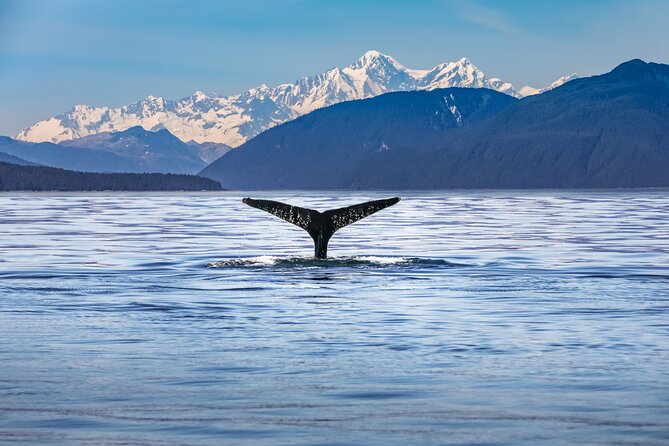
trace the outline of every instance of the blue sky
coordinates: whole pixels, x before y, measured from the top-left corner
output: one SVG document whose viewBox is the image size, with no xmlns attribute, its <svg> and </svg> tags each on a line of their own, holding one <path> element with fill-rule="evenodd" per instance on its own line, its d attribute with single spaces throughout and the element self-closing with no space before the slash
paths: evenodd
<svg viewBox="0 0 669 446">
<path fill-rule="evenodd" d="M 0 0 L 0 134 L 10 135 L 39 120 L 64 112 L 75 104 L 120 106 L 150 95 L 176 99 L 200 90 L 232 95 L 262 83 L 273 85 L 353 62 L 369 48 L 391 55 L 410 68 L 430 68 L 439 63 L 467 57 L 489 76 L 496 76 L 517 85 L 545 86 L 559 76 L 573 72 L 588 75 L 608 71 L 620 62 L 634 58 L 669 63 L 669 1 L 659 0 L 496 0 L 408 0 L 234 0 L 145 1 L 61 0 Z"/>
</svg>

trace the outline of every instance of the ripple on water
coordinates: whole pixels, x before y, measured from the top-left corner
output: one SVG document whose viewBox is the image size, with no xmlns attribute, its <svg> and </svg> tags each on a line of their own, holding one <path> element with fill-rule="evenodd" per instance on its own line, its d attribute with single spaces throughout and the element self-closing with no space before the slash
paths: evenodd
<svg viewBox="0 0 669 446">
<path fill-rule="evenodd" d="M 668 366 L 669 193 L 663 192 L 580 192 L 558 191 L 451 192 L 405 193 L 401 204 L 341 230 L 330 245 L 330 260 L 312 259 L 313 243 L 303 230 L 246 209 L 239 194 L 22 194 L 19 198 L 0 194 L 2 233 L 0 237 L 0 442 L 63 445 L 103 444 L 154 445 L 359 444 L 385 446 L 460 444 L 667 444 Z M 374 193 L 276 192 L 270 198 L 323 209 L 384 197 Z"/>
</svg>

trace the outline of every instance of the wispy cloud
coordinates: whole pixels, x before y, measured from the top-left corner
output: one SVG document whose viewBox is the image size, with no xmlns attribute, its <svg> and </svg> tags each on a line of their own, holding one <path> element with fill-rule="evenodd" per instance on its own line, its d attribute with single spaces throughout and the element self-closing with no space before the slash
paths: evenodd
<svg viewBox="0 0 669 446">
<path fill-rule="evenodd" d="M 461 19 L 474 24 L 493 30 L 506 33 L 510 33 L 518 31 L 518 27 L 514 24 L 512 19 L 502 10 L 488 6 L 484 6 L 479 3 L 472 1 L 463 2 L 449 2 L 458 12 Z"/>
</svg>

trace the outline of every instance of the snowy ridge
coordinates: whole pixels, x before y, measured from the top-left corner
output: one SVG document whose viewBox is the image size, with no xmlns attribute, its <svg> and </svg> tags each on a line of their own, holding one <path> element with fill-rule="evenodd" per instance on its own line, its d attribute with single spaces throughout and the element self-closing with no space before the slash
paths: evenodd
<svg viewBox="0 0 669 446">
<path fill-rule="evenodd" d="M 235 148 L 265 130 L 319 108 L 346 101 L 373 97 L 387 92 L 455 87 L 489 88 L 517 97 L 540 93 L 572 79 L 574 75 L 561 78 L 545 89 L 540 90 L 525 86 L 520 90 L 497 78 L 489 78 L 466 58 L 438 65 L 430 70 L 418 70 L 406 68 L 393 58 L 375 51 L 368 51 L 355 63 L 343 68 L 336 67 L 316 76 L 304 77 L 291 84 L 284 84 L 271 88 L 264 84 L 234 96 L 224 96 L 197 91 L 193 95 L 176 101 L 150 96 L 132 104 L 116 108 L 77 105 L 68 112 L 37 123 L 19 132 L 17 139 L 34 142 L 60 142 L 103 132 L 119 132 L 138 125 L 153 131 L 165 128 L 183 141 L 222 143 Z"/>
<path fill-rule="evenodd" d="M 572 74 L 561 77 L 552 83 L 547 87 L 539 89 L 528 86 L 523 87 L 519 91 L 520 94 L 519 97 L 524 97 L 543 93 L 547 91 L 558 87 L 574 79 L 579 78 L 579 74 L 573 73 Z"/>
</svg>

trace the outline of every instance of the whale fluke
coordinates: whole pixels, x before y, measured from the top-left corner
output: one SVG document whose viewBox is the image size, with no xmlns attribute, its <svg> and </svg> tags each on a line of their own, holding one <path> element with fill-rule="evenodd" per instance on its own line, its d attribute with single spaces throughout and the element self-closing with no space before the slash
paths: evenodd
<svg viewBox="0 0 669 446">
<path fill-rule="evenodd" d="M 342 208 L 330 210 L 324 212 L 290 205 L 275 201 L 267 200 L 257 200 L 250 198 L 244 198 L 243 203 L 255 208 L 268 212 L 307 231 L 314 241 L 315 247 L 315 257 L 319 259 L 327 259 L 327 246 L 330 239 L 335 232 L 340 229 L 385 208 L 400 202 L 399 196 L 393 198 L 371 201 Z"/>
</svg>

